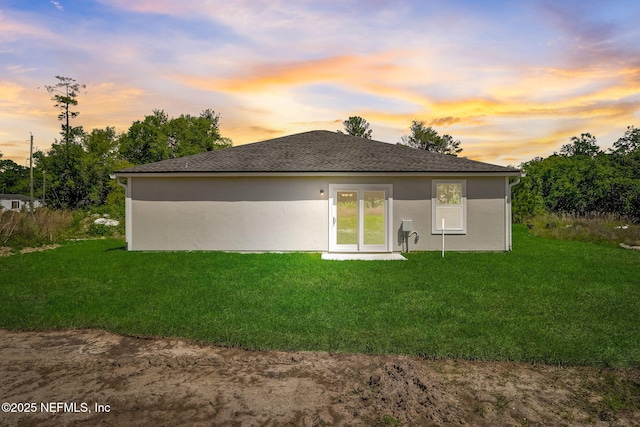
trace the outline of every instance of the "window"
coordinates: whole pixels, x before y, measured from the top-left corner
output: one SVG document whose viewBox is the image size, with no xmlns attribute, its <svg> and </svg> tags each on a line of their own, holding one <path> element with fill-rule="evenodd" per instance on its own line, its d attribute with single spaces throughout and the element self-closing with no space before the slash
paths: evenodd
<svg viewBox="0 0 640 427">
<path fill-rule="evenodd" d="M 11 209 L 14 210 L 19 210 L 20 208 L 20 201 L 15 200 L 11 202 L 12 205 Z"/>
<path fill-rule="evenodd" d="M 432 180 L 432 234 L 441 234 L 444 220 L 444 228 L 445 234 L 466 234 L 466 180 Z"/>
</svg>

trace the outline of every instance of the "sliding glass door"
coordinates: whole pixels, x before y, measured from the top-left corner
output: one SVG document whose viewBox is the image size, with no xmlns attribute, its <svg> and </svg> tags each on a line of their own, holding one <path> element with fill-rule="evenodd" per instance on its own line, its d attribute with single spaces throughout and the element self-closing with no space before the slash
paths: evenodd
<svg viewBox="0 0 640 427">
<path fill-rule="evenodd" d="M 330 246 L 330 251 L 359 252 L 384 252 L 389 251 L 388 241 L 389 219 L 389 186 L 374 186 L 370 185 L 350 186 L 334 185 L 331 192 L 331 204 L 330 227 L 331 231 Z"/>
</svg>

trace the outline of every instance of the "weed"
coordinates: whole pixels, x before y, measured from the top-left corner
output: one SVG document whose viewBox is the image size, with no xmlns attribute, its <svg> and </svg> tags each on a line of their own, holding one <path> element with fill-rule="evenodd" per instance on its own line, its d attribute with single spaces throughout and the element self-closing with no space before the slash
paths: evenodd
<svg viewBox="0 0 640 427">
<path fill-rule="evenodd" d="M 494 405 L 494 407 L 496 411 L 500 411 L 506 407 L 507 407 L 510 402 L 510 401 L 504 394 L 500 392 L 496 392 L 494 395 L 495 400 Z"/>
<path fill-rule="evenodd" d="M 590 383 L 590 388 L 602 398 L 602 405 L 601 412 L 605 412 L 610 411 L 615 413 L 621 410 L 640 410 L 640 384 L 629 380 L 630 379 L 623 378 L 614 371 L 606 371 L 599 381 Z"/>
<path fill-rule="evenodd" d="M 486 416 L 487 410 L 485 406 L 479 403 L 474 406 L 474 412 L 478 414 L 479 416 L 483 418 Z"/>
<path fill-rule="evenodd" d="M 633 246 L 640 245 L 640 224 L 634 224 L 630 219 L 610 214 L 594 214 L 586 216 L 577 216 L 566 214 L 547 214 L 537 216 L 526 222 L 532 234 L 542 237 L 563 240 L 573 240 L 585 242 L 617 246 L 622 243 Z"/>
<path fill-rule="evenodd" d="M 375 423 L 375 427 L 398 427 L 402 424 L 391 415 L 384 415 L 379 421 Z"/>
<path fill-rule="evenodd" d="M 55 242 L 61 240 L 65 235 L 69 226 L 72 222 L 72 215 L 67 211 L 53 210 L 41 208 L 31 212 L 4 211 L 0 212 L 0 246 L 10 246 L 15 248 L 19 248 L 27 246 L 38 246 Z"/>
<path fill-rule="evenodd" d="M 59 242 L 71 238 L 99 237 L 108 236 L 117 237 L 124 234 L 124 221 L 119 221 L 119 226 L 107 226 L 103 224 L 94 224 L 93 221 L 102 215 L 93 214 L 80 210 L 75 211 L 55 210 L 40 207 L 33 212 L 23 211 L 0 211 L 0 247 L 6 246 L 16 249 L 38 246 Z"/>
</svg>

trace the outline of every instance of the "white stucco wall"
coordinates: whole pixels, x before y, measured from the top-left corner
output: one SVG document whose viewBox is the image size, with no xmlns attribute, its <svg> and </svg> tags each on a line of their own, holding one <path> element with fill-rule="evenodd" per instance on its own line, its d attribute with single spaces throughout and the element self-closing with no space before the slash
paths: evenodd
<svg viewBox="0 0 640 427">
<path fill-rule="evenodd" d="M 244 178 L 222 177 L 135 177 L 129 178 L 131 202 L 129 250 L 217 250 L 240 251 L 329 251 L 329 184 L 393 184 L 392 251 L 402 250 L 398 232 L 402 219 L 413 219 L 413 228 L 421 235 L 417 245 L 411 239 L 410 250 L 441 250 L 441 236 L 431 234 L 431 177 L 250 177 Z M 505 250 L 505 177 L 472 178 L 458 177 L 467 180 L 467 235 L 445 236 L 446 250 Z"/>
<path fill-rule="evenodd" d="M 4 210 L 11 210 L 12 208 L 12 204 L 13 200 L 9 199 L 0 199 L 0 208 Z M 19 203 L 22 204 L 22 203 L 23 202 Z"/>
<path fill-rule="evenodd" d="M 324 197 L 320 193 L 321 183 L 318 179 L 246 178 L 180 178 L 174 179 L 132 178 L 132 208 L 133 224 L 130 248 L 134 250 L 218 250 L 241 251 L 327 251 L 328 220 L 326 189 Z"/>
<path fill-rule="evenodd" d="M 505 202 L 504 177 L 461 177 L 445 177 L 452 180 L 465 179 L 467 183 L 467 220 L 466 235 L 445 235 L 445 250 L 462 251 L 498 251 L 505 250 Z M 402 219 L 413 219 L 413 230 L 418 231 L 420 238 L 416 245 L 414 239 L 410 239 L 410 250 L 438 251 L 442 249 L 442 234 L 432 234 L 431 178 L 408 178 L 395 180 L 394 191 L 394 226 L 397 234 Z M 397 240 L 393 249 L 397 251 L 403 249 Z"/>
</svg>

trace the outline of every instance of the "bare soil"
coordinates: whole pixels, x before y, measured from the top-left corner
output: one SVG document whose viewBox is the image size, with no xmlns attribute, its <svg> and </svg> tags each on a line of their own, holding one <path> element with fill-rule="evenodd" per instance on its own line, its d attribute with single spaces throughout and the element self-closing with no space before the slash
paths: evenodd
<svg viewBox="0 0 640 427">
<path fill-rule="evenodd" d="M 20 254 L 39 252 L 56 249 L 61 246 L 58 244 L 54 244 L 50 245 L 46 245 L 38 247 L 26 247 L 20 250 Z M 10 247 L 0 247 L 0 257 L 5 256 L 11 256 L 17 253 Z"/>
<path fill-rule="evenodd" d="M 96 330 L 73 330 L 38 332 L 17 332 L 0 330 L 0 402 L 9 402 L 17 412 L 0 412 L 0 425 L 127 425 L 278 426 L 371 425 L 508 426 L 629 426 L 640 425 L 640 369 L 615 370 L 590 367 L 566 367 L 499 362 L 478 362 L 454 360 L 426 360 L 412 357 L 300 352 L 260 352 L 218 347 L 176 339 L 145 339 L 122 336 Z M 36 404 L 34 412 L 25 413 L 25 404 Z"/>
</svg>

